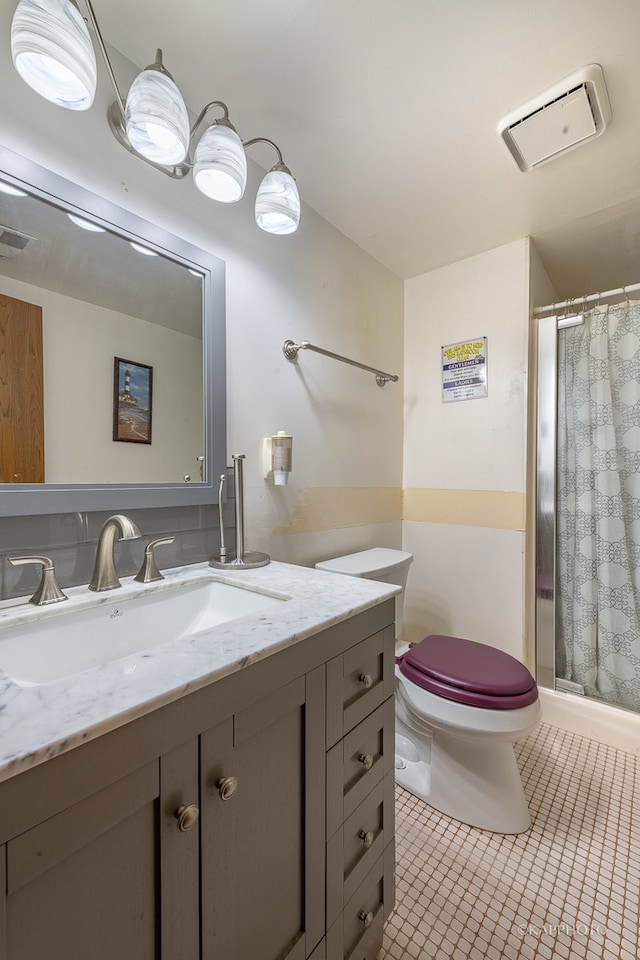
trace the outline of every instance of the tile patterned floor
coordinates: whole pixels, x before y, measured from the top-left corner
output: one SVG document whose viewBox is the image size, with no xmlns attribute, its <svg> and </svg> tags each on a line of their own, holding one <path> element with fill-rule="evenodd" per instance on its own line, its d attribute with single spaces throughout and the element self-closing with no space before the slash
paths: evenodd
<svg viewBox="0 0 640 960">
<path fill-rule="evenodd" d="M 533 823 L 525 835 L 501 836 L 457 823 L 397 787 L 396 803 L 397 905 L 386 926 L 380 960 L 419 958 L 451 960 L 634 960 L 640 955 L 639 932 L 640 871 L 640 758 L 544 724 L 515 748 Z"/>
</svg>

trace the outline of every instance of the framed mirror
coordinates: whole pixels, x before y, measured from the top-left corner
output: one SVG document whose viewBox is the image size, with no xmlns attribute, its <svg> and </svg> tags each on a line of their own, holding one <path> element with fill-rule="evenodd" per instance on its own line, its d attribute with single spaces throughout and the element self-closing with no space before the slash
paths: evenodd
<svg viewBox="0 0 640 960">
<path fill-rule="evenodd" d="M 216 501 L 218 479 L 226 464 L 226 395 L 224 263 L 214 256 L 0 146 L 0 516 L 203 504 Z"/>
</svg>

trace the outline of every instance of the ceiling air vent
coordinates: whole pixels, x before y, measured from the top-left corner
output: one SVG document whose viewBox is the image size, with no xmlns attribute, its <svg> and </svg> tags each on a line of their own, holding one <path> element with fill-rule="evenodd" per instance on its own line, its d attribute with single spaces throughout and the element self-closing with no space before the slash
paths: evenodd
<svg viewBox="0 0 640 960">
<path fill-rule="evenodd" d="M 29 243 L 37 239 L 14 229 L 0 224 L 0 257 L 4 259 L 13 259 L 21 253 Z"/>
<path fill-rule="evenodd" d="M 498 127 L 498 131 L 514 158 L 521 171 L 531 170 L 603 133 L 612 116 L 602 68 L 597 64 L 591 64 L 570 75 L 503 119 Z"/>
</svg>

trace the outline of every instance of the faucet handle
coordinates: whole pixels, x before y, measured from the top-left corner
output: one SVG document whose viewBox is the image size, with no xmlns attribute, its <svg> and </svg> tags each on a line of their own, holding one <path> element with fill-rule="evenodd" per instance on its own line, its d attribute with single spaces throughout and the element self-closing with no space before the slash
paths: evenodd
<svg viewBox="0 0 640 960">
<path fill-rule="evenodd" d="M 142 565 L 138 573 L 134 578 L 137 582 L 146 583 L 164 579 L 157 566 L 155 559 L 154 550 L 158 545 L 174 543 L 175 537 L 171 536 L 157 539 L 148 543 L 145 551 Z"/>
<path fill-rule="evenodd" d="M 59 586 L 56 579 L 54 564 L 50 558 L 42 556 L 23 556 L 19 557 L 9 558 L 9 562 L 15 566 L 30 564 L 42 564 L 42 573 L 40 585 L 34 594 L 28 601 L 35 605 L 45 605 L 63 601 L 68 599 Z"/>
</svg>

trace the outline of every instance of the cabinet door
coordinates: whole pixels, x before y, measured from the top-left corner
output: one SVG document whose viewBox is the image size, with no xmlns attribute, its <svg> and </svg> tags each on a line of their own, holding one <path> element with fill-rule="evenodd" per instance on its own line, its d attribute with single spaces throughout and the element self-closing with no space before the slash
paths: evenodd
<svg viewBox="0 0 640 960">
<path fill-rule="evenodd" d="M 322 827 L 324 802 L 324 667 L 291 683 L 201 735 L 201 803 L 203 960 L 295 960 L 308 956 L 322 938 L 324 926 L 324 832 Z"/>
<path fill-rule="evenodd" d="M 7 845 L 6 960 L 33 958 L 56 960 L 111 960 L 115 957 L 134 957 L 138 960 L 157 960 L 160 950 L 157 898 L 157 833 L 159 782 L 158 763 L 152 763 L 21 834 Z"/>
<path fill-rule="evenodd" d="M 0 897 L 0 960 L 113 960 L 117 958 L 143 960 L 198 960 L 200 954 L 199 909 L 198 743 L 196 738 L 21 833 L 0 849 L 0 888 L 7 898 Z"/>
<path fill-rule="evenodd" d="M 161 952 L 162 960 L 200 960 L 199 842 L 199 813 L 198 800 L 199 778 L 199 740 L 195 737 L 187 743 L 164 755 L 160 762 L 160 884 Z"/>
</svg>

